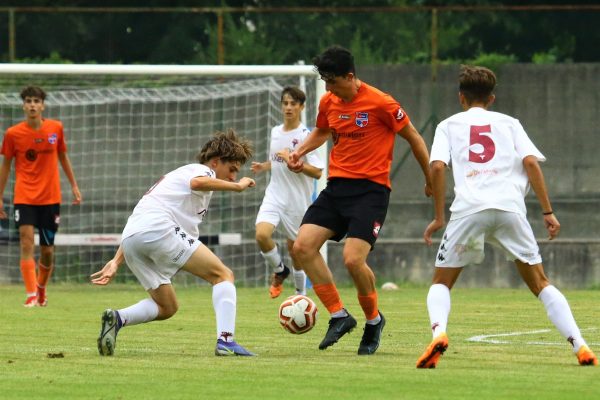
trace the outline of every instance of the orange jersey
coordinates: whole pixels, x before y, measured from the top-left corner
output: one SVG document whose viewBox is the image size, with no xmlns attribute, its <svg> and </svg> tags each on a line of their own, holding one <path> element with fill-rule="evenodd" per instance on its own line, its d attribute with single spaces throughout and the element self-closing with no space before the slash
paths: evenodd
<svg viewBox="0 0 600 400">
<path fill-rule="evenodd" d="M 396 100 L 389 95 L 363 82 L 355 97 L 348 103 L 329 92 L 321 98 L 316 126 L 320 128 L 332 130 L 333 148 L 330 154 L 328 178 L 338 178 L 367 179 L 391 188 L 390 173 L 393 152 L 396 133 L 409 123 L 409 118 Z"/>
<path fill-rule="evenodd" d="M 13 204 L 43 205 L 61 203 L 61 197 L 58 164 L 58 153 L 66 152 L 67 148 L 65 143 L 62 122 L 55 120 L 44 119 L 39 130 L 34 130 L 24 121 L 11 127 L 7 130 L 3 139 L 1 153 L 8 159 L 15 158 L 15 168 L 16 178 Z"/>
</svg>

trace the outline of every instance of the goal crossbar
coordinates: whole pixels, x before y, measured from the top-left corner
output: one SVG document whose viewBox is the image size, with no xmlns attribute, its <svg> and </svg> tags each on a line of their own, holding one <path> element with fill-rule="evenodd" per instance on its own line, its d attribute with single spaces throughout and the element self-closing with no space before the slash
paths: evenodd
<svg viewBox="0 0 600 400">
<path fill-rule="evenodd" d="M 193 76 L 197 75 L 228 76 L 241 76 L 245 75 L 260 76 L 284 76 L 288 75 L 305 76 L 319 76 L 313 66 L 303 65 L 120 65 L 98 64 L 47 64 L 13 63 L 11 64 L 0 64 L 0 74 L 42 74 L 46 75 L 55 74 L 78 75 L 179 75 Z"/>
</svg>

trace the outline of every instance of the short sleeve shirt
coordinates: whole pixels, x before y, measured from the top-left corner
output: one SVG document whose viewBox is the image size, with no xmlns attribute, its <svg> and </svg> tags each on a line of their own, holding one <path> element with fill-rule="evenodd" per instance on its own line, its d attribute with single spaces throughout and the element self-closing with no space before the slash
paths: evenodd
<svg viewBox="0 0 600 400">
<path fill-rule="evenodd" d="M 490 111 L 475 106 L 467 111 L 456 114 L 441 122 L 436 129 L 429 162 L 439 160 L 452 167 L 455 186 L 455 198 L 450 208 L 453 220 L 486 209 L 497 209 L 527 215 L 524 198 L 529 189 L 529 180 L 522 161 L 526 157 L 531 155 L 544 162 L 545 158 L 532 142 L 518 120 L 504 114 Z"/>
<path fill-rule="evenodd" d="M 8 159 L 15 158 L 15 172 L 16 178 L 13 203 L 17 204 L 40 205 L 56 204 L 61 202 L 61 197 L 58 164 L 58 154 L 67 151 L 62 122 L 56 120 L 44 119 L 39 130 L 34 129 L 25 121 L 11 127 L 7 130 L 3 139 L 1 153 Z"/>
<path fill-rule="evenodd" d="M 136 233 L 156 229 L 163 229 L 170 226 L 179 226 L 187 233 L 197 238 L 199 234 L 199 225 L 207 211 L 213 191 L 195 191 L 191 189 L 190 184 L 191 180 L 196 177 L 208 177 L 215 178 L 215 172 L 203 164 L 196 163 L 183 166 L 166 174 L 153 185 L 140 200 L 129 218 L 122 234 L 123 239 Z"/>
<path fill-rule="evenodd" d="M 324 95 L 320 102 L 316 126 L 319 128 L 332 129 L 333 147 L 330 154 L 328 178 L 340 178 L 367 179 L 391 188 L 390 173 L 396 134 L 409 123 L 409 118 L 398 102 L 391 96 L 363 82 L 351 102 L 346 102 L 329 92 Z"/>
<path fill-rule="evenodd" d="M 271 135 L 269 155 L 269 159 L 271 163 L 271 177 L 265 192 L 265 197 L 264 202 L 271 203 L 283 208 L 289 215 L 303 215 L 307 208 L 312 202 L 312 195 L 315 189 L 314 186 L 315 179 L 308 176 L 302 173 L 296 173 L 288 170 L 286 162 L 276 154 L 283 149 L 287 149 L 291 152 L 295 150 L 306 138 L 310 132 L 304 124 L 300 124 L 296 129 L 289 131 L 283 131 L 283 125 L 279 125 L 272 128 Z M 304 161 L 313 166 L 320 169 L 324 169 L 324 164 L 316 150 L 303 157 Z"/>
</svg>

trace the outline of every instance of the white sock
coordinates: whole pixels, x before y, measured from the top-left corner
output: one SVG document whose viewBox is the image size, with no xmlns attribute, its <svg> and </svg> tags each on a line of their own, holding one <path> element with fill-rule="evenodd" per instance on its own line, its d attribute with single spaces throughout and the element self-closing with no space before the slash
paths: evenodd
<svg viewBox="0 0 600 400">
<path fill-rule="evenodd" d="M 284 268 L 280 254 L 279 255 L 277 244 L 273 249 L 265 253 L 261 252 L 262 257 L 263 256 L 267 263 L 275 273 L 282 272 Z"/>
<path fill-rule="evenodd" d="M 430 287 L 427 298 L 427 306 L 429 314 L 433 338 L 434 338 L 443 332 L 446 332 L 448 319 L 451 307 L 450 289 L 445 284 L 435 284 Z"/>
<path fill-rule="evenodd" d="M 223 281 L 213 286 L 212 299 L 216 317 L 217 333 L 217 338 L 228 342 L 233 341 L 235 330 L 236 308 L 236 289 L 233 283 L 227 281 Z"/>
<path fill-rule="evenodd" d="M 157 316 L 159 311 L 158 306 L 153 299 L 144 299 L 137 303 L 124 309 L 118 310 L 118 312 L 121 318 L 123 325 L 133 325 L 153 321 Z"/>
<path fill-rule="evenodd" d="M 575 354 L 582 345 L 587 345 L 582 337 L 579 329 L 575 321 L 568 303 L 563 294 L 553 285 L 548 285 L 538 295 L 539 300 L 543 303 L 546 309 L 548 317 L 564 338 L 572 344 Z"/>
<path fill-rule="evenodd" d="M 298 270 L 294 268 L 293 271 L 294 278 L 296 290 L 296 293 L 299 294 L 306 295 L 306 273 L 302 270 Z"/>
<path fill-rule="evenodd" d="M 331 318 L 339 318 L 346 317 L 349 315 L 346 309 L 342 309 L 336 312 L 331 314 Z"/>
</svg>

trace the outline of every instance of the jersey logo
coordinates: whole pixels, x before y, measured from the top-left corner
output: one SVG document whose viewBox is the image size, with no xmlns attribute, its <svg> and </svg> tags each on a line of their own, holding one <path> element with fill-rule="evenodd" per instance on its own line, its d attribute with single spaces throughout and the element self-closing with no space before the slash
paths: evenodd
<svg viewBox="0 0 600 400">
<path fill-rule="evenodd" d="M 345 120 L 349 120 L 351 117 L 350 115 L 346 114 L 340 114 L 338 118 L 339 119 Z"/>
<path fill-rule="evenodd" d="M 37 158 L 37 153 L 35 149 L 28 149 L 25 153 L 25 158 L 29 161 L 35 161 Z"/>
<path fill-rule="evenodd" d="M 55 133 L 50 133 L 48 137 L 48 142 L 51 144 L 56 144 L 57 142 L 57 134 Z"/>
<path fill-rule="evenodd" d="M 373 226 L 373 235 L 376 239 L 378 237 L 381 227 L 381 223 L 380 223 L 376 221 Z"/>
<path fill-rule="evenodd" d="M 295 148 L 299 142 L 298 139 L 294 138 L 292 141 L 292 148 Z"/>
<path fill-rule="evenodd" d="M 369 121 L 367 112 L 356 112 L 356 115 L 355 122 L 358 127 L 362 128 L 367 126 Z"/>
<path fill-rule="evenodd" d="M 402 120 L 405 116 L 404 112 L 403 112 L 402 108 L 399 108 L 397 113 L 396 118 L 398 120 Z"/>
</svg>

